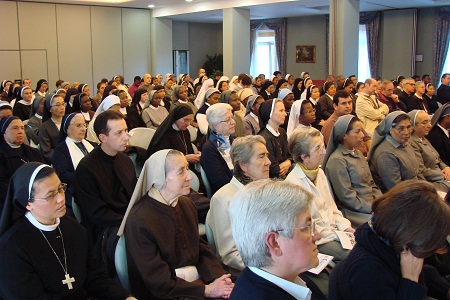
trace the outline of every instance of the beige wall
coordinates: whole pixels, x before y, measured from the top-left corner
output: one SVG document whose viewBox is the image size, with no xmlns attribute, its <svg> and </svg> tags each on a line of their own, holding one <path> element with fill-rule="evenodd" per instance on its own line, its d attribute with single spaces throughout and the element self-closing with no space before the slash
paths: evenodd
<svg viewBox="0 0 450 300">
<path fill-rule="evenodd" d="M 141 75 L 149 71 L 151 66 L 150 51 L 150 11 L 145 9 L 133 9 L 74 5 L 47 4 L 39 3 L 0 1 L 0 10 L 6 19 L 2 17 L 2 41 L 0 45 L 0 60 L 2 64 L 0 71 L 0 79 L 18 79 L 27 77 L 31 79 L 33 87 L 40 78 L 48 79 L 51 91 L 59 78 L 70 82 L 81 81 L 91 86 L 91 91 L 95 93 L 97 82 L 104 77 L 111 79 L 115 75 L 124 75 L 127 83 L 132 83 L 134 75 Z"/>
</svg>

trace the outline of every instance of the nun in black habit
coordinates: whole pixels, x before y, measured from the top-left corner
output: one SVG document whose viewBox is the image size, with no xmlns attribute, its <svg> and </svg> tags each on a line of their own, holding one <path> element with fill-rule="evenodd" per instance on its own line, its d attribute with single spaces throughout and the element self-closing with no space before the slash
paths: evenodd
<svg viewBox="0 0 450 300">
<path fill-rule="evenodd" d="M 11 179 L 8 189 L 7 199 L 0 221 L 0 266 L 0 299 L 87 299 L 92 297 L 106 299 L 134 299 L 127 291 L 107 277 L 93 257 L 90 248 L 87 231 L 77 221 L 72 218 L 64 216 L 66 211 L 64 192 L 66 186 L 59 179 L 54 170 L 50 166 L 39 163 L 34 162 L 26 164 L 19 168 Z"/>
<path fill-rule="evenodd" d="M 29 146 L 24 144 L 25 134 L 23 129 L 20 129 L 23 125 L 21 120 L 15 116 L 8 117 L 5 117 L 0 120 L 0 215 L 6 197 L 8 184 L 15 171 L 24 164 L 31 161 L 42 162 L 43 158 L 38 150 Z"/>
</svg>

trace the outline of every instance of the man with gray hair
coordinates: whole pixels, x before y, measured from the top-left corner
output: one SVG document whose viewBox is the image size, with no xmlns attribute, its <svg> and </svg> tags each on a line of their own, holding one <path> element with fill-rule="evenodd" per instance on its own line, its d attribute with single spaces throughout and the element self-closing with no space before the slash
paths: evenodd
<svg viewBox="0 0 450 300">
<path fill-rule="evenodd" d="M 402 85 L 403 91 L 398 95 L 399 99 L 406 107 L 406 112 L 408 112 L 414 109 L 414 101 L 412 98 L 414 94 L 415 90 L 415 86 L 416 82 L 413 78 L 407 78 L 402 81 Z"/>
<path fill-rule="evenodd" d="M 231 226 L 229 217 L 228 208 L 235 193 L 244 187 L 248 183 L 261 179 L 269 178 L 269 173 L 270 161 L 268 157 L 269 154 L 266 148 L 264 138 L 258 135 L 249 135 L 244 137 L 236 138 L 233 143 L 231 149 L 231 157 L 234 169 L 233 172 L 234 175 L 229 183 L 220 188 L 212 197 L 210 203 L 210 209 L 206 218 L 207 232 L 213 232 L 216 249 L 216 253 L 223 264 L 227 266 L 231 274 L 236 275 L 245 267 L 235 245 L 231 231 Z"/>
<path fill-rule="evenodd" d="M 305 278 L 299 278 L 300 274 L 318 265 L 318 251 L 315 241 L 320 239 L 320 235 L 316 230 L 309 209 L 314 195 L 297 185 L 284 181 L 261 180 L 251 183 L 236 193 L 230 206 L 230 214 L 232 233 L 238 250 L 246 267 L 241 273 L 231 294 L 230 299 L 326 299 L 322 293 L 315 284 Z"/>
<path fill-rule="evenodd" d="M 376 127 L 385 117 L 389 113 L 389 109 L 387 105 L 379 101 L 375 96 L 377 85 L 377 81 L 372 78 L 368 78 L 364 83 L 364 87 L 361 92 L 357 93 L 357 98 L 355 110 L 356 114 L 361 121 L 363 125 L 364 130 L 371 136 L 372 136 Z"/>
</svg>

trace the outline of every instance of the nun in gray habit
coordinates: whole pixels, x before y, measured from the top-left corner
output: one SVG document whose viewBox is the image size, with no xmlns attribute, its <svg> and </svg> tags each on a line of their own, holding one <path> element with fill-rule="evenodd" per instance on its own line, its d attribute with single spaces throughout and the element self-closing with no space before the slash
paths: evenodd
<svg viewBox="0 0 450 300">
<path fill-rule="evenodd" d="M 322 168 L 325 172 L 328 179 L 332 187 L 338 207 L 351 222 L 356 227 L 368 221 L 370 217 L 372 202 L 378 197 L 382 195 L 380 190 L 375 183 L 373 179 L 367 162 L 362 152 L 356 149 L 354 145 L 350 145 L 349 142 L 344 142 L 344 138 L 355 126 L 359 122 L 358 118 L 352 115 L 346 115 L 338 118 L 332 129 L 325 156 L 322 164 Z"/>
<path fill-rule="evenodd" d="M 371 172 L 377 186 L 385 193 L 401 181 L 412 179 L 418 179 L 425 180 L 420 172 L 418 163 L 415 157 L 414 151 L 408 141 L 411 131 L 410 118 L 404 111 L 394 111 L 386 116 L 384 120 L 379 123 L 374 132 L 372 145 L 368 154 L 368 159 Z M 407 123 L 400 134 L 399 128 L 402 121 L 407 121 Z M 409 134 L 405 139 L 406 141 L 399 139 L 399 136 L 405 135 L 405 130 L 408 130 Z"/>
</svg>

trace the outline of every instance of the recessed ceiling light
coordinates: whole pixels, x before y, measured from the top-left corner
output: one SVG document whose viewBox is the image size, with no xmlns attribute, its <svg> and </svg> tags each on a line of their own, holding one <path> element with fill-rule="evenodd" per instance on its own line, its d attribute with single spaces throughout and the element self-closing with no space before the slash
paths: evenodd
<svg viewBox="0 0 450 300">
<path fill-rule="evenodd" d="M 154 4 L 150 4 L 149 3 L 148 8 L 154 8 L 156 6 Z"/>
<path fill-rule="evenodd" d="M 194 0 L 184 0 L 187 2 L 192 2 Z"/>
</svg>

